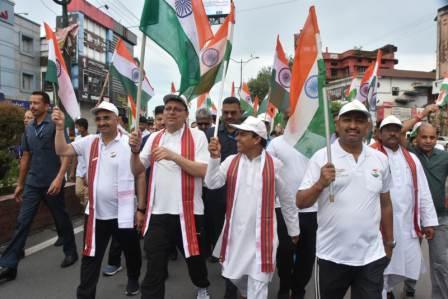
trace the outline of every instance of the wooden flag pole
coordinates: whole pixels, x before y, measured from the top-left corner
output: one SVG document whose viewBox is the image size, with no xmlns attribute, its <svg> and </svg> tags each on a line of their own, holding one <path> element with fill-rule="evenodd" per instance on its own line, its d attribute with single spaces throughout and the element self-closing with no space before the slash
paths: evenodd
<svg viewBox="0 0 448 299">
<path fill-rule="evenodd" d="M 145 56 L 146 40 L 146 36 L 143 32 L 142 34 L 142 38 L 141 53 L 140 57 L 139 74 L 139 81 L 137 93 L 136 106 L 136 112 L 135 129 L 137 130 L 139 127 L 139 122 L 141 106 L 142 86 L 143 81 L 145 77 L 144 72 L 144 62 Z"/>
<path fill-rule="evenodd" d="M 217 138 L 218 133 L 219 121 L 221 114 L 222 105 L 224 89 L 226 75 L 228 63 L 228 61 L 224 61 L 223 75 L 222 80 L 221 86 L 218 99 L 218 103 L 216 119 L 214 133 L 213 137 Z"/>
<path fill-rule="evenodd" d="M 327 155 L 327 159 L 329 163 L 332 163 L 331 145 L 330 134 L 329 112 L 329 110 L 327 98 L 327 92 L 325 86 L 322 90 L 323 94 L 323 100 L 324 112 L 326 143 Z M 334 186 L 332 181 L 329 186 L 329 200 L 330 202 L 334 202 Z"/>
<path fill-rule="evenodd" d="M 107 74 L 104 82 L 102 88 L 98 101 L 98 103 L 101 103 L 102 102 L 102 98 L 103 98 L 106 86 L 108 84 L 110 75 L 110 74 L 109 70 Z"/>
</svg>

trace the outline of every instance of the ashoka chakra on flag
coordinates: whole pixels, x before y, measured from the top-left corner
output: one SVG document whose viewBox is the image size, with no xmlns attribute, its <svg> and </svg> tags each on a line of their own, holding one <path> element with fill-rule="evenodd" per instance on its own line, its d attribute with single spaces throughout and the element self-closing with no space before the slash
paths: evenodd
<svg viewBox="0 0 448 299">
<path fill-rule="evenodd" d="M 305 83 L 305 87 L 304 89 L 306 94 L 309 98 L 316 99 L 318 98 L 318 79 L 317 75 L 313 75 L 308 78 Z"/>
<path fill-rule="evenodd" d="M 204 65 L 208 66 L 206 67 L 211 67 L 218 63 L 219 61 L 219 52 L 218 50 L 213 48 L 208 48 L 210 49 L 205 50 L 203 54 L 202 55 L 201 59 Z"/>
<path fill-rule="evenodd" d="M 291 87 L 290 86 L 291 74 L 291 70 L 290 72 L 289 68 L 281 68 L 278 75 L 278 80 L 282 87 L 287 88 Z"/>
<path fill-rule="evenodd" d="M 191 0 L 176 0 L 175 3 L 176 15 L 180 18 L 184 18 L 192 14 L 193 11 L 192 6 Z"/>
</svg>

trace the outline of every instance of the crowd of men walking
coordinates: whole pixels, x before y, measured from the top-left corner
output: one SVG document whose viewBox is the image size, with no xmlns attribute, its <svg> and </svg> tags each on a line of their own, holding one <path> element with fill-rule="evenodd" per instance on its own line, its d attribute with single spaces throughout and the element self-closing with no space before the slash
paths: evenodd
<svg viewBox="0 0 448 299">
<path fill-rule="evenodd" d="M 271 136 L 270 124 L 266 117 L 243 116 L 239 100 L 232 96 L 223 100 L 221 113 L 222 119 L 215 135 L 213 117 L 207 109 L 196 111 L 195 129 L 188 126 L 189 107 L 183 95 L 170 94 L 164 97 L 164 105 L 156 107 L 154 124 L 149 129 L 144 121 L 139 129 L 128 133 L 115 105 L 104 101 L 92 109 L 98 134 L 88 134 L 88 121 L 79 118 L 75 124 L 79 135 L 71 143 L 64 128 L 65 115 L 57 106 L 49 114 L 50 100 L 45 92 L 34 92 L 30 99 L 31 111 L 25 114 L 27 125 L 22 138 L 20 168 L 15 197 L 21 206 L 16 229 L 7 248 L 0 257 L 0 281 L 16 280 L 18 266 L 32 222 L 41 200 L 48 206 L 53 216 L 65 257 L 60 266 L 69 267 L 79 259 L 71 221 L 64 207 L 64 188 L 66 172 L 76 181 L 76 193 L 82 205 L 86 206 L 80 282 L 76 292 L 77 298 L 95 298 L 100 272 L 112 276 L 122 269 L 120 256 L 124 253 L 128 280 L 125 291 L 128 296 L 140 294 L 142 298 L 164 298 L 169 261 L 178 250 L 185 259 L 190 279 L 197 289 L 197 299 L 210 298 L 207 262 L 221 262 L 226 292 L 216 297 L 260 299 L 268 297 L 268 287 L 276 270 L 280 279 L 278 298 L 303 298 L 314 268 L 316 275 L 316 297 L 333 299 L 343 298 L 350 288 L 352 298 L 394 298 L 393 288 L 405 282 L 404 296 L 414 298 L 416 282 L 425 268 L 420 245 L 422 238 L 428 239 L 433 299 L 448 298 L 448 205 L 445 194 L 445 184 L 448 173 L 448 153 L 436 148 L 437 132 L 433 125 L 420 121 L 429 113 L 438 109 L 432 104 L 421 115 L 404 123 L 394 116 L 388 116 L 377 124 L 375 142 L 370 146 L 365 144 L 371 124 L 370 115 L 364 105 L 356 100 L 344 105 L 336 116 L 336 137 L 331 146 L 332 162 L 328 162 L 327 149 L 323 148 L 308 159 L 292 147 L 284 136 Z M 102 261 L 111 239 L 108 264 L 101 270 Z M 146 261 L 142 277 L 142 255 Z M 76 167 L 68 168 L 74 157 Z M 412 130 L 409 139 L 402 137 Z"/>
</svg>

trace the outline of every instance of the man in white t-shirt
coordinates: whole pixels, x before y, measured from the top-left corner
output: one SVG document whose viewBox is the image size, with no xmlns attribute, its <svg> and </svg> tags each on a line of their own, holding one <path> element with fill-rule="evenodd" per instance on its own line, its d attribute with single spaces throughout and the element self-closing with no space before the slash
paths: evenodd
<svg viewBox="0 0 448 299">
<path fill-rule="evenodd" d="M 336 125 L 339 138 L 331 145 L 332 163 L 328 163 L 327 149 L 323 148 L 313 155 L 296 197 L 298 208 L 308 208 L 318 201 L 318 224 L 316 248 L 316 255 L 318 259 L 318 289 L 322 299 L 335 299 L 342 298 L 350 287 L 352 298 L 374 299 L 381 298 L 383 283 L 383 273 L 389 262 L 395 242 L 393 238 L 393 225 L 392 206 L 389 193 L 391 178 L 387 156 L 363 144 L 363 138 L 367 135 L 369 127 L 369 113 L 361 102 L 355 100 L 341 107 Z M 330 198 L 329 184 L 333 184 L 334 197 Z"/>
<path fill-rule="evenodd" d="M 91 110 L 100 134 L 90 135 L 68 145 L 63 137 L 64 125 L 64 115 L 57 107 L 53 110 L 52 119 L 56 126 L 55 145 L 56 153 L 61 156 L 81 156 L 86 159 L 87 175 L 89 194 L 89 201 L 86 208 L 85 235 L 81 268 L 81 280 L 77 290 L 77 299 L 95 298 L 97 284 L 100 273 L 102 260 L 112 234 L 119 242 L 124 252 L 126 260 L 128 280 L 126 290 L 128 296 L 137 295 L 139 291 L 139 279 L 141 264 L 141 251 L 138 233 L 134 226 L 135 212 L 135 202 L 134 177 L 131 171 L 129 161 L 131 157 L 131 150 L 129 146 L 128 137 L 118 131 L 118 108 L 111 103 L 104 101 Z M 138 207 L 143 207 L 145 189 L 138 189 Z M 144 173 L 135 179 L 140 183 L 145 181 Z"/>
<path fill-rule="evenodd" d="M 280 284 L 278 294 L 278 299 L 288 298 L 301 299 L 305 298 L 305 289 L 311 277 L 315 260 L 317 220 L 317 202 L 312 207 L 299 210 L 298 216 L 300 225 L 300 241 L 296 244 L 292 243 L 287 231 L 284 219 L 279 207 L 276 208 L 277 220 L 277 229 L 279 240 L 279 244 L 277 252 L 277 270 L 280 280 Z M 284 165 L 280 170 L 280 175 L 285 182 L 285 185 L 293 195 L 295 194 L 301 183 L 307 167 L 309 159 L 299 152 L 284 139 L 284 136 L 280 136 L 271 140 L 267 148 L 267 152 L 281 161 Z"/>
<path fill-rule="evenodd" d="M 202 198 L 202 182 L 205 175 L 209 156 L 207 149 L 207 140 L 205 134 L 197 129 L 190 129 L 187 124 L 188 112 L 188 106 L 184 97 L 172 93 L 164 97 L 164 115 L 165 129 L 150 135 L 140 154 L 141 133 L 133 132 L 130 138 L 130 143 L 132 150 L 131 167 L 135 176 L 145 173 L 146 168 L 150 167 L 150 171 L 148 183 L 148 196 L 146 208 L 137 210 L 137 224 L 145 237 L 144 244 L 147 261 L 147 272 L 142 283 L 142 298 L 164 298 L 166 273 L 169 253 L 174 245 L 184 254 L 191 280 L 198 289 L 197 299 L 209 299 L 208 290 L 209 282 L 205 259 L 200 249 L 203 227 L 204 208 Z"/>
</svg>

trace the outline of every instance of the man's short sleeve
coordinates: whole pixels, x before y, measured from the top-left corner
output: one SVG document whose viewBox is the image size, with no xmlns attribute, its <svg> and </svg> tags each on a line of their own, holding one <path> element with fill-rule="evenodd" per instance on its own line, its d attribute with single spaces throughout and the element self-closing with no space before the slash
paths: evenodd
<svg viewBox="0 0 448 299">
<path fill-rule="evenodd" d="M 139 156 L 141 163 L 145 166 L 143 167 L 148 168 L 150 165 L 150 157 L 152 145 L 156 136 L 162 133 L 158 132 L 150 135 L 150 137 L 148 138 L 140 152 Z"/>
<path fill-rule="evenodd" d="M 28 142 L 26 136 L 27 136 L 26 132 L 26 128 L 25 127 L 25 131 L 22 135 L 21 142 L 21 147 L 22 151 L 27 151 L 29 152 L 30 150 Z"/>
<path fill-rule="evenodd" d="M 208 149 L 208 144 L 207 139 L 205 135 L 202 131 L 199 131 L 195 133 L 195 161 L 198 162 L 207 164 L 209 160 L 210 157 Z"/>
<path fill-rule="evenodd" d="M 78 156 L 81 156 L 86 155 L 86 150 L 88 146 L 89 146 L 93 139 L 97 137 L 97 135 L 89 135 L 85 137 L 77 140 L 76 140 L 70 144 L 73 148 Z"/>
<path fill-rule="evenodd" d="M 316 153 L 310 160 L 309 162 L 300 186 L 298 190 L 303 190 L 311 188 L 319 179 L 320 177 L 321 166 L 318 162 L 318 156 L 316 156 L 320 153 Z"/>
<path fill-rule="evenodd" d="M 382 186 L 381 193 L 385 193 L 389 192 L 392 184 L 391 172 L 389 166 L 388 160 L 386 158 L 384 161 L 384 167 L 382 177 Z"/>
</svg>

